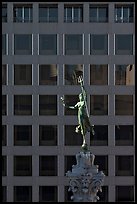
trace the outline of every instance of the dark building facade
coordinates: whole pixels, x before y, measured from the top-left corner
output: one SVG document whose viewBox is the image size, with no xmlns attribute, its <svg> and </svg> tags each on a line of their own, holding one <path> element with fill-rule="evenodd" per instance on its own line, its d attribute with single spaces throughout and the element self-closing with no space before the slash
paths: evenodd
<svg viewBox="0 0 137 204">
<path fill-rule="evenodd" d="M 89 108 L 91 123 L 95 125 L 95 137 L 88 133 L 86 139 L 91 151 L 95 156 L 95 162 L 106 175 L 103 188 L 103 192 L 99 195 L 101 201 L 107 202 L 128 201 L 134 201 L 135 192 L 135 171 L 134 167 L 135 147 L 135 79 L 135 13 L 134 2 L 26 2 L 3 2 L 2 5 L 2 180 L 3 202 L 19 202 L 23 201 L 30 202 L 47 202 L 51 201 L 62 202 L 70 201 L 71 194 L 68 190 L 68 180 L 65 175 L 66 170 L 71 170 L 71 166 L 76 163 L 74 155 L 80 151 L 82 143 L 82 136 L 74 132 L 77 124 L 77 112 L 72 110 L 64 109 L 59 98 L 63 95 L 68 103 L 73 105 L 77 102 L 80 89 L 78 84 L 77 77 L 83 75 L 85 89 L 87 90 L 87 103 Z"/>
</svg>

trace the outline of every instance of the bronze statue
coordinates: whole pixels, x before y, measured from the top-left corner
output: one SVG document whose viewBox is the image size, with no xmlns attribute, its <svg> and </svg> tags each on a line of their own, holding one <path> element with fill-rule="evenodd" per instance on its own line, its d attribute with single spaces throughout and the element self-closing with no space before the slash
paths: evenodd
<svg viewBox="0 0 137 204">
<path fill-rule="evenodd" d="M 85 89 L 83 85 L 83 80 L 82 76 L 79 76 L 78 80 L 78 84 L 79 82 L 81 86 L 81 93 L 79 95 L 79 102 L 78 102 L 73 106 L 68 106 L 66 105 L 63 97 L 61 97 L 61 99 L 63 103 L 63 104 L 66 108 L 73 109 L 78 109 L 78 126 L 76 128 L 75 132 L 81 132 L 81 133 L 83 137 L 83 143 L 82 147 L 84 148 L 85 146 L 85 149 L 87 145 L 86 143 L 86 139 L 85 137 L 86 133 L 92 131 L 93 136 L 94 134 L 94 125 L 91 125 L 90 122 L 89 114 L 87 106 L 87 95 Z"/>
</svg>

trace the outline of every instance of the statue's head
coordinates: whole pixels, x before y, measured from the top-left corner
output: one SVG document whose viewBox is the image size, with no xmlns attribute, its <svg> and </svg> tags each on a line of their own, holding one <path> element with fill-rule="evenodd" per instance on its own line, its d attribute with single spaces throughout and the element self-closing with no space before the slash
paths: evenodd
<svg viewBox="0 0 137 204">
<path fill-rule="evenodd" d="M 80 101 L 84 100 L 83 94 L 81 92 L 79 95 L 79 99 Z"/>
</svg>

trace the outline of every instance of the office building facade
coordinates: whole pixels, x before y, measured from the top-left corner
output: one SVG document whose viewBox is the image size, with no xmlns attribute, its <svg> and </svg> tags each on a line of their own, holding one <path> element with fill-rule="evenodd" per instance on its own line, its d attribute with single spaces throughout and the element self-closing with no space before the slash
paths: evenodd
<svg viewBox="0 0 137 204">
<path fill-rule="evenodd" d="M 70 201 L 71 192 L 68 192 L 68 180 L 64 174 L 71 169 L 71 165 L 76 164 L 75 154 L 81 151 L 82 135 L 75 133 L 75 127 L 78 123 L 77 118 L 77 111 L 64 108 L 61 102 L 60 97 L 64 96 L 67 104 L 74 105 L 78 102 L 78 95 L 81 91 L 77 78 L 82 75 L 84 80 L 84 85 L 87 92 L 87 101 L 91 123 L 95 125 L 95 137 L 88 133 L 86 139 L 90 150 L 95 156 L 95 164 L 99 165 L 99 169 L 106 175 L 102 191 L 99 195 L 101 201 L 107 202 L 128 201 L 134 201 L 135 193 L 135 165 L 134 161 L 135 157 L 135 51 L 135 7 L 134 2 L 15 2 L 3 2 L 2 5 L 2 182 L 3 202 L 50 202 L 48 201 L 65 202 Z"/>
</svg>

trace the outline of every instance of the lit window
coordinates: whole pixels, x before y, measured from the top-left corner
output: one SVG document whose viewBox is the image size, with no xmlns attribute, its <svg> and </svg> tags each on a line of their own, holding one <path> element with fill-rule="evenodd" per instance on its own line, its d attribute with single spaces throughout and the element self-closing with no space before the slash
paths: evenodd
<svg viewBox="0 0 137 204">
<path fill-rule="evenodd" d="M 108 145 L 108 126 L 104 125 L 95 125 L 94 128 L 95 133 L 94 137 L 91 133 L 90 138 L 91 147 L 92 146 L 103 146 Z"/>
<path fill-rule="evenodd" d="M 57 186 L 39 186 L 39 202 L 57 202 L 58 201 L 57 198 L 58 197 Z"/>
<path fill-rule="evenodd" d="M 39 176 L 57 176 L 57 171 L 58 167 L 57 162 L 57 156 L 40 156 L 39 159 Z"/>
<path fill-rule="evenodd" d="M 107 115 L 108 113 L 108 96 L 106 95 L 91 95 L 90 98 L 90 114 L 93 115 Z"/>
<path fill-rule="evenodd" d="M 116 202 L 135 202 L 134 197 L 134 186 L 127 186 L 123 185 L 125 186 L 116 186 L 116 192 L 115 190 L 116 194 Z"/>
<path fill-rule="evenodd" d="M 14 98 L 14 114 L 17 115 L 32 115 L 32 96 L 30 95 L 15 95 Z"/>
<path fill-rule="evenodd" d="M 135 174 L 133 173 L 134 167 L 134 160 L 133 156 L 127 156 L 123 155 L 125 156 L 116 156 L 115 159 L 115 168 L 116 166 L 115 171 L 115 175 L 118 176 L 132 176 Z"/>
<path fill-rule="evenodd" d="M 107 85 L 108 83 L 108 65 L 90 65 L 90 85 Z"/>
<path fill-rule="evenodd" d="M 7 22 L 7 4 L 2 4 L 2 22 Z"/>
<path fill-rule="evenodd" d="M 40 34 L 39 37 L 39 54 L 42 55 L 57 55 L 57 35 L 55 34 Z"/>
<path fill-rule="evenodd" d="M 104 34 L 94 34 L 90 35 L 90 54 L 93 55 L 107 55 L 108 53 L 108 35 Z"/>
<path fill-rule="evenodd" d="M 64 22 L 70 23 L 71 21 L 71 23 L 74 22 L 83 22 L 83 5 L 78 5 L 78 4 L 76 5 L 65 5 L 64 8 Z"/>
<path fill-rule="evenodd" d="M 2 65 L 2 85 L 7 85 L 7 66 L 6 65 Z"/>
<path fill-rule="evenodd" d="M 19 4 L 21 5 L 14 5 L 13 12 L 14 22 L 18 22 L 25 23 L 32 22 L 32 5 L 30 4 L 23 5 Z"/>
<path fill-rule="evenodd" d="M 118 55 L 133 55 L 133 35 L 131 34 L 116 34 L 115 37 L 115 54 Z"/>
<path fill-rule="evenodd" d="M 65 55 L 82 55 L 83 53 L 83 44 L 82 46 L 83 36 L 80 34 L 66 34 L 65 37 Z"/>
<path fill-rule="evenodd" d="M 40 125 L 39 128 L 39 142 L 40 146 L 56 146 L 57 144 L 57 126 L 55 125 Z"/>
<path fill-rule="evenodd" d="M 115 5 L 115 22 L 118 23 L 133 23 L 134 13 L 133 9 L 134 10 L 133 4 L 128 4 L 126 5 Z"/>
<path fill-rule="evenodd" d="M 64 65 L 64 75 L 65 85 L 79 85 L 78 81 L 78 77 L 81 76 L 83 76 L 83 65 L 79 64 L 77 65 Z"/>
<path fill-rule="evenodd" d="M 21 146 L 33 145 L 32 144 L 32 126 L 30 125 L 15 125 L 14 128 L 14 145 Z"/>
<path fill-rule="evenodd" d="M 98 22 L 104 22 L 102 23 L 107 22 L 108 22 L 108 5 L 98 5 L 94 4 L 96 5 L 90 5 L 89 14 L 90 23 L 91 22 L 96 22 L 100 23 Z"/>
<path fill-rule="evenodd" d="M 49 22 L 51 23 L 58 22 L 58 5 L 54 4 L 50 5 L 40 4 L 39 7 L 39 22 Z"/>
<path fill-rule="evenodd" d="M 58 74 L 57 65 L 53 64 L 51 65 L 39 65 L 39 85 L 57 85 L 57 78 Z"/>
<path fill-rule="evenodd" d="M 31 85 L 32 83 L 32 69 L 31 65 L 14 65 L 14 84 L 17 85 Z"/>
<path fill-rule="evenodd" d="M 133 129 L 133 125 L 118 125 L 120 126 L 115 126 L 115 145 L 118 146 L 128 146 L 133 145 L 133 135 L 134 137 Z"/>
<path fill-rule="evenodd" d="M 115 65 L 115 85 L 134 85 L 134 76 L 135 72 L 134 65 Z"/>
<path fill-rule="evenodd" d="M 115 98 L 115 115 L 133 115 L 133 95 L 116 95 Z"/>
<path fill-rule="evenodd" d="M 82 144 L 82 135 L 80 133 L 76 133 L 75 130 L 76 126 L 70 125 L 65 125 L 65 145 L 73 146 L 77 146 L 77 145 L 81 146 Z"/>
<path fill-rule="evenodd" d="M 32 187 L 30 186 L 14 186 L 14 202 L 32 202 Z"/>
<path fill-rule="evenodd" d="M 14 156 L 14 176 L 32 176 L 32 156 Z"/>
</svg>

